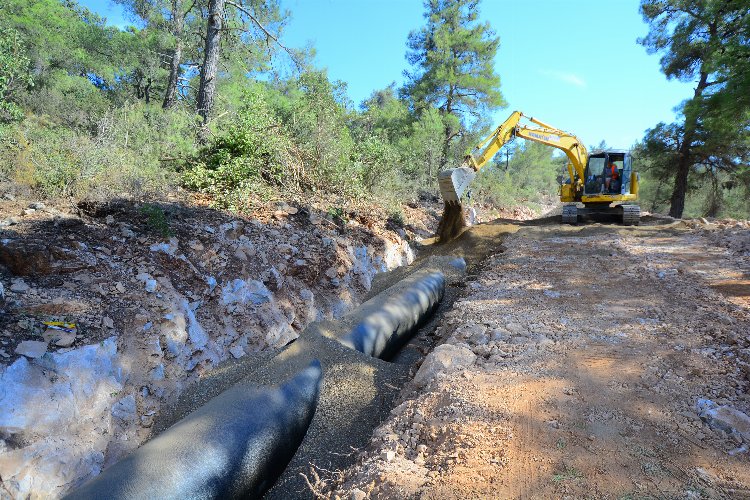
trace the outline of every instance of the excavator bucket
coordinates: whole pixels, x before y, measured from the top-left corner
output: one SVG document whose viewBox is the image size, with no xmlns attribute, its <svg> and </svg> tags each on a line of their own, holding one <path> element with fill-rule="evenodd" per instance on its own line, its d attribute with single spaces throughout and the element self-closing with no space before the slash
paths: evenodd
<svg viewBox="0 0 750 500">
<path fill-rule="evenodd" d="M 459 167 L 439 172 L 438 178 L 441 195 L 444 201 L 444 211 L 438 227 L 438 241 L 444 242 L 449 241 L 458 236 L 466 225 L 463 214 L 463 208 L 459 200 L 477 174 L 472 168 L 466 167 Z"/>
<path fill-rule="evenodd" d="M 466 190 L 477 174 L 472 168 L 466 167 L 459 167 L 440 172 L 438 176 L 439 186 L 442 198 L 446 204 L 460 203 L 460 198 Z"/>
</svg>

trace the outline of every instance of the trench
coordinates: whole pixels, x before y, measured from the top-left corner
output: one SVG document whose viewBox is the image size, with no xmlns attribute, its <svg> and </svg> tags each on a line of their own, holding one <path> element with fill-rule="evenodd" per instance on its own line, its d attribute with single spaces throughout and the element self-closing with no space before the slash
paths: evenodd
<svg viewBox="0 0 750 500">
<path fill-rule="evenodd" d="M 496 221 L 467 230 L 455 240 L 437 245 L 428 244 L 418 250 L 418 257 L 413 264 L 376 276 L 371 290 L 362 305 L 339 320 L 311 323 L 295 341 L 280 349 L 268 351 L 225 362 L 185 391 L 175 403 L 163 408 L 155 420 L 151 439 L 134 453 L 174 433 L 174 429 L 192 418 L 238 387 L 268 388 L 293 379 L 317 361 L 322 365 L 322 383 L 313 403 L 314 414 L 300 441 L 286 437 L 278 440 L 277 447 L 283 452 L 269 471 L 256 492 L 269 499 L 310 498 L 312 494 L 305 481 L 312 469 L 330 471 L 344 469 L 356 461 L 358 452 L 367 446 L 375 428 L 387 418 L 405 384 L 414 376 L 422 360 L 442 340 L 435 334 L 441 319 L 461 294 L 467 279 L 488 255 L 503 251 L 502 242 L 505 236 L 519 229 L 518 221 Z M 417 316 L 399 306 L 410 301 L 420 311 Z M 96 479 L 106 486 L 108 469 Z M 169 469 L 169 464 L 155 463 L 154 468 Z M 205 443 L 193 442 L 190 446 L 200 449 Z M 260 418 L 274 418 L 270 411 Z M 255 454 L 261 462 L 269 458 Z M 399 333 L 390 339 L 387 332 Z M 200 475 L 204 471 L 196 470 L 192 475 Z M 220 405 L 214 416 L 222 412 Z M 386 331 L 385 338 L 379 332 Z"/>
</svg>

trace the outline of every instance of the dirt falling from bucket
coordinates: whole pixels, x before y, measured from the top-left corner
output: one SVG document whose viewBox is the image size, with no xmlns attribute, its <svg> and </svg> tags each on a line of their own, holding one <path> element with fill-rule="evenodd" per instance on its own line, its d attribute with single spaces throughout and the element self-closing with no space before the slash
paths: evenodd
<svg viewBox="0 0 750 500">
<path fill-rule="evenodd" d="M 448 242 L 458 236 L 467 225 L 463 215 L 463 205 L 459 203 L 451 203 L 445 202 L 443 214 L 439 223 L 437 234 L 438 237 L 437 242 Z"/>
</svg>

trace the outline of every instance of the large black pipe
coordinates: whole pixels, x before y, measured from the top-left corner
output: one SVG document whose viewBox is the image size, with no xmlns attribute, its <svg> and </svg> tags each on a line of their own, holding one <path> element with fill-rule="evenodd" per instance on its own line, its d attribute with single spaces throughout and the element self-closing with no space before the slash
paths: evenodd
<svg viewBox="0 0 750 500">
<path fill-rule="evenodd" d="M 168 499 L 257 498 L 265 492 L 285 469 L 305 435 L 315 412 L 322 379 L 321 363 L 317 360 L 281 386 L 261 388 L 242 383 L 222 393 L 171 427 L 166 431 L 105 471 L 99 476 L 64 498 L 73 499 Z"/>
<path fill-rule="evenodd" d="M 398 351 L 414 333 L 423 320 L 429 316 L 438 305 L 444 294 L 446 282 L 445 275 L 439 271 L 428 270 L 416 273 L 400 282 L 395 286 L 364 304 L 357 314 L 357 322 L 349 332 L 337 338 L 342 344 L 370 356 L 387 359 Z"/>
</svg>

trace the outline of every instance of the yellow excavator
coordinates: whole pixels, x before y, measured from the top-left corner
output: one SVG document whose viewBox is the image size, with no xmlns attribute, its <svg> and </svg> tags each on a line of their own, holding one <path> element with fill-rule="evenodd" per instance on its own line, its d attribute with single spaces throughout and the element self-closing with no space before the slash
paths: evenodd
<svg viewBox="0 0 750 500">
<path fill-rule="evenodd" d="M 441 194 L 446 205 L 446 212 L 449 205 L 460 206 L 460 198 L 474 178 L 478 170 L 485 166 L 502 147 L 516 137 L 548 145 L 560 149 L 566 154 L 568 161 L 567 167 L 569 178 L 560 187 L 560 198 L 563 203 L 562 223 L 576 224 L 580 215 L 617 215 L 624 225 L 638 225 L 640 220 L 640 208 L 638 204 L 639 176 L 632 169 L 632 159 L 629 152 L 621 150 L 597 150 L 589 154 L 581 141 L 574 135 L 551 126 L 535 118 L 526 116 L 519 111 L 514 111 L 507 120 L 475 147 L 477 155 L 467 154 L 461 167 L 446 170 L 439 173 L 439 183 Z M 532 124 L 521 123 L 524 118 Z"/>
</svg>

